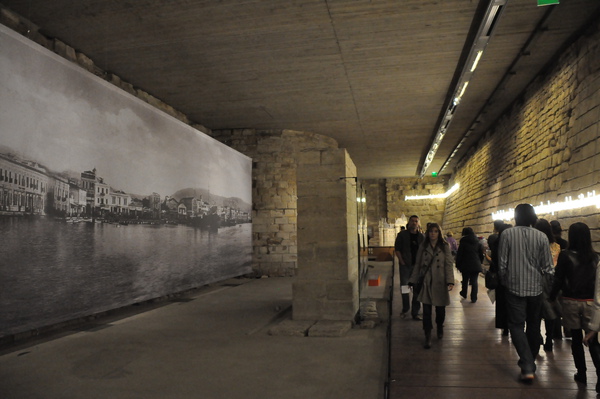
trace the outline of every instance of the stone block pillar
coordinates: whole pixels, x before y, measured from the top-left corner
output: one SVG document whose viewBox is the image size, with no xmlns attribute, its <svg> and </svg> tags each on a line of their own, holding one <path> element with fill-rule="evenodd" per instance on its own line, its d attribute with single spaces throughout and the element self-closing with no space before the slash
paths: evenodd
<svg viewBox="0 0 600 399">
<path fill-rule="evenodd" d="M 293 320 L 338 320 L 349 321 L 354 320 L 359 308 L 358 275 L 359 260 L 358 255 L 357 207 L 356 198 L 356 168 L 345 149 L 328 149 L 301 152 L 297 172 L 298 214 L 297 218 L 298 236 L 298 272 L 293 288 Z"/>
</svg>

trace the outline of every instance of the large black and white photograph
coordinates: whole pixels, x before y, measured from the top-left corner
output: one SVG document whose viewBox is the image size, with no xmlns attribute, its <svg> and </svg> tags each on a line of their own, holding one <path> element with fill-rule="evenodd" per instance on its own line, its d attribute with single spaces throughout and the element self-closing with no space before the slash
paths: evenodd
<svg viewBox="0 0 600 399">
<path fill-rule="evenodd" d="M 251 203 L 251 159 L 239 153 L 0 25 L 0 238 L 0 336 L 22 332 L 193 288 L 250 272 L 252 252 Z"/>
</svg>

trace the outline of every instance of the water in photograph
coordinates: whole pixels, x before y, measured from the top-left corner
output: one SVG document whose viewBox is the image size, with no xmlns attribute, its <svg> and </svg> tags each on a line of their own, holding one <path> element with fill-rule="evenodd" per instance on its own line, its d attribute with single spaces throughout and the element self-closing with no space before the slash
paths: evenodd
<svg viewBox="0 0 600 399">
<path fill-rule="evenodd" d="M 71 223 L 44 218 L 0 217 L 0 336 L 28 330 L 162 296 L 250 272 L 251 268 L 251 223 L 219 228 L 216 232 L 184 225 L 116 224 L 83 222 Z"/>
</svg>

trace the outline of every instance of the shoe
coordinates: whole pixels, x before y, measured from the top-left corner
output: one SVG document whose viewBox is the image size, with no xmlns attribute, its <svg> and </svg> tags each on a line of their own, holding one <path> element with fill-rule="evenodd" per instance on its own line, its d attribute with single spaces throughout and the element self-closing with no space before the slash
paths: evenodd
<svg viewBox="0 0 600 399">
<path fill-rule="evenodd" d="M 425 332 L 425 339 L 424 348 L 426 349 L 430 349 L 431 347 L 431 340 L 432 342 L 431 334 L 431 330 Z"/>
<path fill-rule="evenodd" d="M 462 291 L 458 294 L 464 299 L 466 299 L 466 293 L 463 293 Z"/>
<path fill-rule="evenodd" d="M 443 337 L 443 326 L 442 328 L 438 328 L 437 331 L 437 337 L 438 339 L 442 339 Z"/>
<path fill-rule="evenodd" d="M 475 303 L 478 301 L 476 300 L 471 300 L 471 303 Z"/>
<path fill-rule="evenodd" d="M 522 372 L 520 375 L 520 381 L 526 383 L 532 383 L 535 377 L 534 373 L 526 373 Z"/>
<path fill-rule="evenodd" d="M 584 385 L 587 384 L 587 378 L 585 373 L 577 372 L 574 376 L 574 380 L 577 382 L 584 384 Z"/>
<path fill-rule="evenodd" d="M 506 328 L 502 330 L 502 336 L 508 336 L 509 334 L 509 330 Z"/>
<path fill-rule="evenodd" d="M 403 312 L 400 314 L 400 318 L 402 319 L 405 319 L 407 315 L 407 312 Z"/>
<path fill-rule="evenodd" d="M 547 341 L 543 346 L 544 351 L 548 352 L 552 352 L 553 350 L 553 345 L 552 341 L 547 340 Z"/>
<path fill-rule="evenodd" d="M 420 321 L 423 320 L 421 316 L 419 315 L 414 315 L 413 314 L 412 319 L 416 321 Z"/>
</svg>

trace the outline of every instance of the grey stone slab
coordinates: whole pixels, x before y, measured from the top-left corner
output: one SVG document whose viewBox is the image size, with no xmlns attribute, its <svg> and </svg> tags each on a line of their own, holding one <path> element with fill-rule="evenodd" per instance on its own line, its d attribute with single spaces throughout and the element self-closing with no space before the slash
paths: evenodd
<svg viewBox="0 0 600 399">
<path fill-rule="evenodd" d="M 352 321 L 335 321 L 321 320 L 316 323 L 309 329 L 308 334 L 309 337 L 341 337 L 345 336 L 352 327 Z"/>
<path fill-rule="evenodd" d="M 315 321 L 294 320 L 288 319 L 284 320 L 269 330 L 269 334 L 275 336 L 298 336 L 303 337 L 307 336 L 309 330 L 315 323 Z"/>
</svg>

